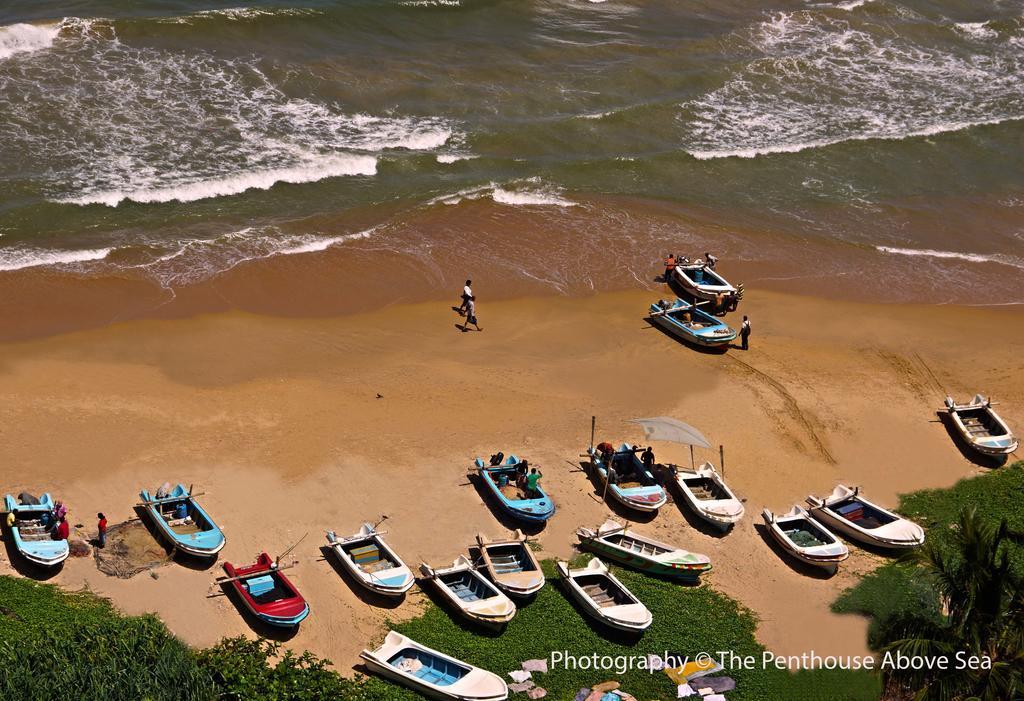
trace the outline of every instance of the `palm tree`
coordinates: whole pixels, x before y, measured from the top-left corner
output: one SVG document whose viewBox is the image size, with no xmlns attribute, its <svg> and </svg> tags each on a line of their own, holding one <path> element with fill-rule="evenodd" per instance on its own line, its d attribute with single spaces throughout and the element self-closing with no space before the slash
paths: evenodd
<svg viewBox="0 0 1024 701">
<path fill-rule="evenodd" d="M 884 623 L 880 636 L 889 643 L 881 650 L 891 656 L 902 655 L 906 658 L 946 658 L 949 663 L 947 670 L 900 670 L 888 668 L 884 672 L 887 691 L 895 698 L 909 698 L 918 701 L 1012 701 L 1024 699 L 1024 580 L 1010 562 L 1012 543 L 1024 543 L 1024 536 L 1010 530 L 1005 519 L 996 525 L 979 516 L 975 507 L 962 509 L 948 536 L 936 538 L 908 557 L 922 567 L 934 583 L 941 612 L 937 617 L 918 613 L 895 616 Z M 966 668 L 965 662 L 972 656 L 978 659 L 978 669 Z"/>
</svg>

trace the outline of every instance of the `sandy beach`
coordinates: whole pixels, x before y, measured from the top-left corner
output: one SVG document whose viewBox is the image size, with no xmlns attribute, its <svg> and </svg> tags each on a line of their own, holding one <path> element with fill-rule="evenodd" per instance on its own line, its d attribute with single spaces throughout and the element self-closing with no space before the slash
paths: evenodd
<svg viewBox="0 0 1024 701">
<path fill-rule="evenodd" d="M 69 505 L 71 522 L 92 538 L 97 510 L 115 523 L 131 518 L 138 491 L 170 481 L 192 484 L 229 539 L 220 561 L 250 562 L 261 549 L 275 555 L 308 533 L 295 552 L 294 578 L 314 611 L 288 645 L 330 658 L 347 674 L 363 646 L 381 635 L 386 619 L 414 615 L 424 598 L 415 590 L 397 610 L 369 605 L 323 557 L 324 531 L 354 532 L 362 521 L 388 516 L 388 540 L 409 563 L 446 564 L 465 551 L 477 532 L 498 536 L 505 528 L 467 477 L 471 459 L 501 450 L 525 456 L 539 466 L 560 511 L 538 538 L 547 556 L 570 556 L 577 526 L 597 524 L 611 513 L 579 466 L 579 455 L 589 443 L 591 416 L 597 416 L 597 441 L 643 440 L 630 418 L 667 415 L 692 423 L 725 449 L 725 476 L 747 506 L 747 518 L 725 537 L 711 534 L 673 502 L 640 529 L 712 557 L 715 569 L 705 581 L 756 612 L 759 640 L 775 653 L 866 653 L 865 620 L 828 611 L 837 594 L 884 559 L 856 547 L 837 577 L 822 579 L 781 558 L 756 528 L 763 506 L 780 512 L 839 483 L 856 484 L 885 506 L 895 506 L 898 493 L 947 485 L 982 470 L 959 451 L 934 413 L 947 392 L 964 399 L 979 390 L 993 395 L 1010 425 L 1024 426 L 1024 326 L 1020 310 L 854 303 L 749 290 L 741 310 L 755 323 L 750 352 L 704 353 L 681 345 L 644 322 L 643 310 L 660 292 L 611 292 L 585 297 L 528 298 L 489 303 L 480 288 L 480 332 L 461 333 L 449 304 L 435 302 L 387 307 L 374 313 L 309 319 L 230 312 L 181 319 L 133 321 L 31 340 L 5 342 L 0 357 L 2 492 L 51 492 Z M 66 588 L 89 587 L 129 613 L 155 612 L 187 643 L 206 646 L 227 635 L 253 634 L 230 600 L 212 595 L 220 564 L 204 571 L 172 563 L 126 581 L 107 577 L 88 559 L 71 559 L 53 580 Z M 689 454 L 679 447 L 655 445 L 659 461 L 689 462 Z M 13 571 L 6 551 L 0 559 L 0 574 Z M 717 450 L 696 457 L 718 461 Z"/>
</svg>

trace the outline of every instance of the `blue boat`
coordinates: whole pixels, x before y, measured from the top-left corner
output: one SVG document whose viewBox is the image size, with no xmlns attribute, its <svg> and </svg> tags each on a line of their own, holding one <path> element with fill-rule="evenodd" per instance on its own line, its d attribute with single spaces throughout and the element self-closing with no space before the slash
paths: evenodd
<svg viewBox="0 0 1024 701">
<path fill-rule="evenodd" d="M 721 347 L 735 340 L 737 332 L 718 318 L 696 306 L 678 298 L 672 303 L 664 300 L 651 304 L 649 310 L 650 321 L 682 341 L 705 347 Z"/>
<path fill-rule="evenodd" d="M 490 465 L 480 458 L 475 458 L 475 465 L 486 488 L 494 497 L 504 511 L 513 517 L 528 523 L 544 523 L 554 515 L 556 508 L 552 500 L 539 485 L 535 494 L 526 494 L 524 489 L 517 486 L 517 479 L 521 460 L 514 455 L 509 455 L 505 461 L 496 465 Z"/>
<path fill-rule="evenodd" d="M 179 484 L 165 496 L 152 495 L 146 490 L 140 491 L 141 505 L 159 532 L 172 546 L 176 550 L 198 557 L 214 557 L 224 546 L 226 541 L 222 531 L 193 497 L 184 485 Z"/>
<path fill-rule="evenodd" d="M 624 443 L 615 451 L 610 443 L 603 443 L 595 448 L 588 448 L 588 453 L 591 457 L 591 463 L 606 493 L 623 505 L 634 510 L 647 513 L 655 512 L 667 502 L 667 493 L 636 455 L 637 447 Z M 609 463 L 613 468 L 614 473 L 610 485 L 608 481 L 608 471 Z"/>
<path fill-rule="evenodd" d="M 8 514 L 8 531 L 16 549 L 24 559 L 39 566 L 51 568 L 59 566 L 70 555 L 68 540 L 54 538 L 52 534 L 54 503 L 49 493 L 45 493 L 38 500 L 23 493 L 21 500 L 7 494 L 4 502 L 5 510 Z"/>
</svg>

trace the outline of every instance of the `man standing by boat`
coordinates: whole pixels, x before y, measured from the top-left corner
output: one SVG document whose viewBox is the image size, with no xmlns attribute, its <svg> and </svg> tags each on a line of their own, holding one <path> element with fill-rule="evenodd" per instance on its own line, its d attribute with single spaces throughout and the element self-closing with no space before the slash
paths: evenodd
<svg viewBox="0 0 1024 701">
<path fill-rule="evenodd" d="M 746 315 L 744 315 L 740 333 L 741 337 L 742 348 L 745 352 L 748 350 L 748 340 L 751 330 L 751 325 Z"/>
<path fill-rule="evenodd" d="M 664 280 L 667 284 L 670 282 L 674 273 L 677 263 L 674 254 L 669 253 L 664 262 L 665 269 L 664 274 Z"/>
</svg>

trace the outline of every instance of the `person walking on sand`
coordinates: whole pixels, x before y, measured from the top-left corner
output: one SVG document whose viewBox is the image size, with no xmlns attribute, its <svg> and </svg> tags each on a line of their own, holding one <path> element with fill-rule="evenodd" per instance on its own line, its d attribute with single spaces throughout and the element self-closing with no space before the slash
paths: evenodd
<svg viewBox="0 0 1024 701">
<path fill-rule="evenodd" d="M 460 315 L 465 315 L 467 307 L 473 297 L 473 293 L 471 287 L 472 281 L 467 278 L 462 293 L 462 302 L 459 311 Z"/>
<path fill-rule="evenodd" d="M 97 514 L 98 522 L 98 532 L 97 543 L 99 548 L 104 548 L 105 546 L 107 527 L 107 520 L 104 514 L 101 512 Z"/>
<path fill-rule="evenodd" d="M 475 297 L 470 296 L 467 302 L 466 321 L 461 327 L 463 332 L 469 331 L 468 330 L 469 323 L 475 327 L 477 331 L 482 331 L 482 328 L 478 324 L 475 309 Z"/>
<path fill-rule="evenodd" d="M 742 350 L 747 351 L 748 349 L 748 341 L 751 331 L 751 325 L 746 315 L 744 315 L 740 333 L 741 339 Z"/>
</svg>

